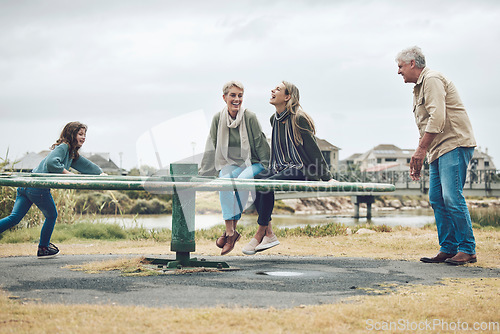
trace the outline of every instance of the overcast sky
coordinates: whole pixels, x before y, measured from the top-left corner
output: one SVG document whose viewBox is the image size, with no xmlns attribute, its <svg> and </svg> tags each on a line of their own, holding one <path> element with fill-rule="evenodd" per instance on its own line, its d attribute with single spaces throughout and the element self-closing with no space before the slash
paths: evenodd
<svg viewBox="0 0 500 334">
<path fill-rule="evenodd" d="M 88 125 L 87 141 L 81 150 L 89 152 L 108 152 L 119 166 L 122 151 L 122 166 L 128 169 L 143 163 L 153 164 L 153 137 L 164 166 L 180 157 L 202 152 L 210 120 L 224 105 L 221 88 L 228 80 L 240 80 L 245 86 L 245 106 L 257 114 L 266 134 L 270 134 L 269 117 L 275 110 L 269 103 L 270 90 L 283 80 L 295 83 L 300 90 L 302 107 L 314 118 L 318 136 L 341 148 L 341 160 L 354 153 L 362 153 L 379 144 L 392 144 L 412 150 L 418 143 L 418 133 L 412 114 L 412 84 L 405 84 L 398 74 L 394 57 L 401 49 L 415 45 L 422 47 L 429 68 L 440 71 L 454 82 L 468 111 L 478 144 L 483 149 L 487 148 L 500 169 L 498 86 L 500 67 L 497 62 L 500 46 L 500 1 L 421 0 L 367 1 L 146 1 L 119 0 L 115 1 L 66 0 L 54 1 L 0 0 L 0 158 L 20 159 L 26 152 L 38 152 L 49 148 L 67 122 L 78 120 Z"/>
</svg>

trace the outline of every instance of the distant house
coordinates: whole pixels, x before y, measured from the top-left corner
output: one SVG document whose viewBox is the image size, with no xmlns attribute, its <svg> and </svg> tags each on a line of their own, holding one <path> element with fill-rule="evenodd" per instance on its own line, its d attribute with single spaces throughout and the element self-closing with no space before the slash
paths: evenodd
<svg viewBox="0 0 500 334">
<path fill-rule="evenodd" d="M 45 150 L 38 153 L 29 152 L 19 160 L 7 165 L 5 169 L 10 170 L 17 172 L 30 172 L 36 167 L 40 164 L 40 163 L 50 152 L 49 150 Z M 110 154 L 108 153 L 91 153 L 81 152 L 81 155 L 98 165 L 105 173 L 110 174 L 120 174 L 121 172 L 120 168 L 109 158 Z"/>
<path fill-rule="evenodd" d="M 340 148 L 334 145 L 323 139 L 317 138 L 316 137 L 318 145 L 332 173 L 338 171 L 339 161 L 339 152 Z"/>
<path fill-rule="evenodd" d="M 347 158 L 339 161 L 339 170 L 340 172 L 344 172 L 353 171 L 358 169 L 357 159 L 363 154 L 360 153 L 357 153 L 353 154 Z"/>
<path fill-rule="evenodd" d="M 476 182 L 482 182 L 485 180 L 485 176 L 492 172 L 496 175 L 496 168 L 493 162 L 492 158 L 488 153 L 487 147 L 483 153 L 480 146 L 475 148 L 473 156 L 469 165 L 468 181 L 470 180 Z"/>
<path fill-rule="evenodd" d="M 14 162 L 10 164 L 5 167 L 7 170 L 11 170 L 17 172 L 31 172 L 34 168 L 38 166 L 41 161 L 51 152 L 47 150 L 46 151 L 42 151 L 38 153 L 29 152 L 19 160 Z"/>
<path fill-rule="evenodd" d="M 391 144 L 381 144 L 362 154 L 359 153 L 355 154 L 339 162 L 343 172 L 357 169 L 368 172 L 391 171 L 405 171 L 409 170 L 409 164 L 412 156 L 415 150 L 411 149 L 403 149 Z M 469 166 L 469 171 L 495 171 L 496 167 L 493 163 L 491 156 L 488 155 L 488 151 L 482 152 L 480 147 L 476 147 L 474 154 Z M 481 178 L 481 172 L 478 172 L 478 178 Z"/>
<path fill-rule="evenodd" d="M 111 160 L 110 155 L 109 153 L 96 153 L 82 152 L 81 155 L 88 159 L 100 167 L 105 173 L 113 175 L 114 174 L 123 174 L 123 171 Z"/>
<path fill-rule="evenodd" d="M 481 147 L 476 147 L 474 154 L 471 161 L 471 166 L 474 167 L 479 170 L 496 170 L 492 157 L 488 154 L 488 149 L 486 148 L 484 152 L 481 149 Z"/>
<path fill-rule="evenodd" d="M 407 170 L 409 167 L 410 159 L 414 152 L 412 149 L 403 149 L 391 144 L 381 144 L 376 146 L 368 151 L 355 157 L 352 163 L 358 165 L 360 171 L 400 171 Z"/>
</svg>

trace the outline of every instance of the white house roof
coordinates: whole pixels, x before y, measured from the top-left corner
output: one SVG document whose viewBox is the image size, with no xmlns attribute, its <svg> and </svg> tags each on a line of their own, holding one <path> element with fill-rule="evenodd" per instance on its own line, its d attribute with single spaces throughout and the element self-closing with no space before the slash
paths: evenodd
<svg viewBox="0 0 500 334">
<path fill-rule="evenodd" d="M 332 144 L 326 140 L 316 137 L 319 148 L 324 151 L 327 150 L 333 151 L 336 150 L 340 150 L 340 148 Z"/>
<path fill-rule="evenodd" d="M 30 172 L 39 165 L 42 160 L 51 152 L 47 150 L 37 153 L 29 152 L 19 160 L 12 163 L 5 168 L 8 170 L 13 170 L 17 171 Z M 109 153 L 99 154 L 90 154 L 81 152 L 83 153 L 80 154 L 96 164 L 104 170 L 109 172 L 114 171 L 118 171 L 119 167 L 110 159 L 106 159 L 106 156 L 109 157 Z"/>
<path fill-rule="evenodd" d="M 19 160 L 17 161 L 12 162 L 7 168 L 8 169 L 13 169 L 26 172 L 30 172 L 33 169 L 37 167 L 40 163 L 50 152 L 51 151 L 42 151 L 38 153 L 30 152 L 29 152 Z"/>
</svg>

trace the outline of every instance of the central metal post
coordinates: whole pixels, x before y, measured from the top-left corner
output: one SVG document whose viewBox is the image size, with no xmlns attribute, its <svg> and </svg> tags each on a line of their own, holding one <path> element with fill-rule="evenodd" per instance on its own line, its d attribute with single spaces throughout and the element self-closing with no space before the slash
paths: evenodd
<svg viewBox="0 0 500 334">
<path fill-rule="evenodd" d="M 190 252 L 195 252 L 195 209 L 196 191 L 189 189 L 178 190 L 174 185 L 172 203 L 172 230 L 171 251 L 176 252 L 176 259 L 172 260 L 155 258 L 146 258 L 153 264 L 157 264 L 166 265 L 167 269 L 180 269 L 184 267 L 213 267 L 221 269 L 226 269 L 230 266 L 225 262 L 221 262 L 205 261 L 203 258 L 200 262 L 195 258 L 190 258 Z M 193 177 L 197 176 L 198 172 L 198 164 L 170 164 L 170 175 L 173 182 L 190 182 Z"/>
<path fill-rule="evenodd" d="M 186 258 L 182 253 L 188 253 L 187 260 L 189 260 L 189 252 L 195 252 L 195 205 L 196 193 L 192 190 L 184 190 L 178 191 L 174 185 L 172 204 L 172 230 L 171 251 L 177 252 L 178 261 L 185 262 Z M 170 173 L 173 182 L 183 182 L 188 181 L 194 176 L 196 176 L 198 171 L 197 164 L 170 164 Z M 180 263 L 185 267 L 188 263 Z"/>
</svg>

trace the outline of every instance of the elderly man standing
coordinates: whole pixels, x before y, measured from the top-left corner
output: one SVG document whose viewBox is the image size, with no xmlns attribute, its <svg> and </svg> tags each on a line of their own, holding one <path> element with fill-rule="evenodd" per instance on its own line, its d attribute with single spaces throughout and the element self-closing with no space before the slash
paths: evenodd
<svg viewBox="0 0 500 334">
<path fill-rule="evenodd" d="M 434 257 L 424 257 L 419 260 L 428 263 L 439 263 L 444 262 L 455 265 L 477 262 L 475 251 L 475 243 L 470 216 L 463 192 L 468 164 L 472 157 L 476 145 L 471 124 L 465 108 L 453 83 L 447 79 L 440 73 L 426 67 L 425 58 L 420 48 L 416 46 L 401 51 L 395 59 L 398 64 L 398 74 L 402 75 L 405 83 L 414 83 L 413 113 L 420 133 L 419 145 L 412 157 L 410 163 L 410 175 L 414 181 L 419 180 L 424 159 L 426 154 L 430 165 L 430 172 L 429 199 L 434 211 L 440 247 L 440 252 Z"/>
</svg>

